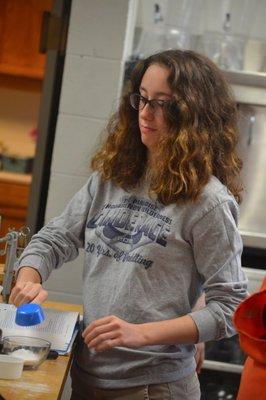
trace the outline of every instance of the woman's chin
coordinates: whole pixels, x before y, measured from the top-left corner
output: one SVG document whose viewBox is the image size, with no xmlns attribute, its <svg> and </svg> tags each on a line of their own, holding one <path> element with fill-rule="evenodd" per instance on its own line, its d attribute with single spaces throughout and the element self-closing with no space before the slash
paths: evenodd
<svg viewBox="0 0 266 400">
<path fill-rule="evenodd" d="M 147 147 L 148 151 L 153 151 L 156 147 L 157 140 L 154 139 L 156 138 L 149 136 L 151 135 L 147 135 L 143 134 L 141 136 L 142 143 Z"/>
</svg>

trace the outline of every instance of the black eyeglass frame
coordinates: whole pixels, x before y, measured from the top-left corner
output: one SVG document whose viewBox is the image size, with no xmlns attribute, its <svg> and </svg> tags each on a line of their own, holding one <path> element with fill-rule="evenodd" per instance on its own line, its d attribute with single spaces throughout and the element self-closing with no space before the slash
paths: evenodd
<svg viewBox="0 0 266 400">
<path fill-rule="evenodd" d="M 137 110 L 138 111 L 143 110 L 148 103 L 150 107 L 153 112 L 156 112 L 156 109 L 162 110 L 167 107 L 171 106 L 173 104 L 171 100 L 150 99 L 150 100 L 138 93 L 131 93 L 129 97 L 130 103 L 133 109 Z M 136 104 L 134 100 L 134 99 L 138 98 L 137 99 Z M 138 106 L 135 105 L 138 104 Z"/>
</svg>

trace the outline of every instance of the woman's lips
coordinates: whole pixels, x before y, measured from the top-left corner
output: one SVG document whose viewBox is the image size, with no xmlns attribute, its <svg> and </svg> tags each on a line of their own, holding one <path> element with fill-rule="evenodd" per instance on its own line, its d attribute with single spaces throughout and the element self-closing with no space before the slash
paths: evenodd
<svg viewBox="0 0 266 400">
<path fill-rule="evenodd" d="M 143 125 L 141 125 L 140 128 L 142 132 L 147 133 L 152 133 L 156 131 L 157 129 L 147 126 Z"/>
</svg>

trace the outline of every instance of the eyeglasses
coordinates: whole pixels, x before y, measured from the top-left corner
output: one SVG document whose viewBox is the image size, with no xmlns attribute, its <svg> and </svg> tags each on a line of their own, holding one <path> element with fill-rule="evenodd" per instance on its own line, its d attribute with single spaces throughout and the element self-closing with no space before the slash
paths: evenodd
<svg viewBox="0 0 266 400">
<path fill-rule="evenodd" d="M 130 95 L 130 103 L 132 107 L 136 110 L 142 110 L 148 103 L 153 113 L 157 113 L 160 112 L 170 104 L 170 101 L 153 99 L 150 100 L 137 93 L 134 93 Z"/>
</svg>

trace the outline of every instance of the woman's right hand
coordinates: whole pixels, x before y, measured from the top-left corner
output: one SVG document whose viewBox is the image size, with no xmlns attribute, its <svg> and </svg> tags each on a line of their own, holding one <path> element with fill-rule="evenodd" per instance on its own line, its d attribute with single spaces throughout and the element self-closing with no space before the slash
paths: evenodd
<svg viewBox="0 0 266 400">
<path fill-rule="evenodd" d="M 27 282 L 17 282 L 13 289 L 12 290 L 9 299 L 9 303 L 13 304 L 17 307 L 23 304 L 28 303 L 35 303 L 40 304 L 45 301 L 48 295 L 47 291 L 44 289 L 40 283 L 34 283 L 29 281 Z"/>
<path fill-rule="evenodd" d="M 39 273 L 34 269 L 30 267 L 23 267 L 19 272 L 16 283 L 11 292 L 9 299 L 9 303 L 13 304 L 18 307 L 19 306 L 26 303 L 35 303 L 40 304 L 45 301 L 48 295 L 47 291 L 42 287 L 41 283 L 41 279 Z"/>
</svg>

